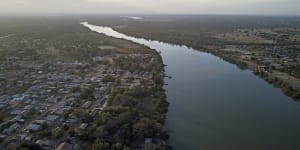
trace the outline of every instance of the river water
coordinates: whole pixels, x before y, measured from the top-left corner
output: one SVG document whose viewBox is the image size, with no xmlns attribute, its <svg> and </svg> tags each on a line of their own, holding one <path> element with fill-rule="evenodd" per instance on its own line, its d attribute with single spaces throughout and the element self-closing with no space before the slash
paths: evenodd
<svg viewBox="0 0 300 150">
<path fill-rule="evenodd" d="M 165 69 L 167 74 L 172 75 L 172 79 L 164 79 L 168 85 L 165 87 L 168 101 L 170 102 L 169 111 L 167 115 L 166 127 L 170 132 L 170 144 L 177 150 L 279 150 L 300 150 L 300 104 L 287 97 L 278 89 L 257 77 L 247 70 L 241 70 L 234 65 L 230 64 L 215 56 L 189 48 L 185 46 L 180 46 L 157 41 L 146 40 L 129 36 L 116 32 L 112 28 L 93 25 L 85 22 L 81 24 L 93 31 L 117 38 L 121 38 L 145 45 L 160 52 L 164 62 L 167 66 Z"/>
</svg>

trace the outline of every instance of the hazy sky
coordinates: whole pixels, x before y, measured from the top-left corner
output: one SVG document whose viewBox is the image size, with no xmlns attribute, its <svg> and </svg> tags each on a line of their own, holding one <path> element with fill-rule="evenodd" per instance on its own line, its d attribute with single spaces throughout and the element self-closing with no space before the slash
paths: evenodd
<svg viewBox="0 0 300 150">
<path fill-rule="evenodd" d="M 70 14 L 75 13 L 113 13 L 135 13 L 160 14 L 164 13 L 173 14 L 246 14 L 248 14 L 289 15 L 287 14 L 300 15 L 300 0 L 0 0 L 0 13 L 4 14 L 7 13 L 66 13 Z"/>
</svg>

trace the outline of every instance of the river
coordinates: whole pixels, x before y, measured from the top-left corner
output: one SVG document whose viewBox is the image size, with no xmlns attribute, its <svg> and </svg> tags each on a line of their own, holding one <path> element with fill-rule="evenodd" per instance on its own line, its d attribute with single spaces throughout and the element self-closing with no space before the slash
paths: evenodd
<svg viewBox="0 0 300 150">
<path fill-rule="evenodd" d="M 166 70 L 166 74 L 172 75 L 172 79 L 165 78 L 167 99 L 170 103 L 169 110 L 165 127 L 170 131 L 170 144 L 177 150 L 279 150 L 300 150 L 300 104 L 286 96 L 279 90 L 256 76 L 251 72 L 247 70 L 241 70 L 235 66 L 217 57 L 207 53 L 198 51 L 191 48 L 155 41 L 132 37 L 115 31 L 112 28 L 93 25 L 85 22 L 81 24 L 93 31 L 117 38 L 121 38 L 145 45 L 160 52 L 163 59 L 164 64 L 167 64 Z"/>
</svg>

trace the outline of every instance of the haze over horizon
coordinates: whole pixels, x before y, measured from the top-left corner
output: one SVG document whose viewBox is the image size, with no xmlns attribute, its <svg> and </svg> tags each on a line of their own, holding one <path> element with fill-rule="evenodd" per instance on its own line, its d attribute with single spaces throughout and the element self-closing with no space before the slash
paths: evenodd
<svg viewBox="0 0 300 150">
<path fill-rule="evenodd" d="M 300 0 L 229 0 L 225 1 L 213 0 L 162 0 L 160 1 L 140 0 L 67 0 L 3 0 L 0 3 L 0 14 L 48 14 L 46 13 L 55 14 L 126 14 L 228 14 L 251 15 L 300 15 Z"/>
</svg>

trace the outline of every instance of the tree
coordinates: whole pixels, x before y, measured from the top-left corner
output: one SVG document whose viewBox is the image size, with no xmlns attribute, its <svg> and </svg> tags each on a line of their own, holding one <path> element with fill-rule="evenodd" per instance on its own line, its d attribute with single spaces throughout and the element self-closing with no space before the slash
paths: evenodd
<svg viewBox="0 0 300 150">
<path fill-rule="evenodd" d="M 118 143 L 112 145 L 111 149 L 114 150 L 123 150 L 123 146 L 124 147 L 121 143 L 118 142 Z"/>
<path fill-rule="evenodd" d="M 103 112 L 99 114 L 95 119 L 96 119 L 96 123 L 99 125 L 106 123 L 111 117 L 112 119 L 112 115 L 108 112 Z"/>
<path fill-rule="evenodd" d="M 85 99 L 92 100 L 94 99 L 94 93 L 93 95 L 94 89 L 95 88 L 91 87 L 86 89 L 82 91 L 81 90 L 80 97 L 81 99 Z"/>
<path fill-rule="evenodd" d="M 102 82 L 106 83 L 110 82 L 114 82 L 115 80 L 115 78 L 109 75 L 106 76 L 105 75 L 102 79 Z"/>
<path fill-rule="evenodd" d="M 52 136 L 57 139 L 63 136 L 64 134 L 64 130 L 60 129 L 56 129 L 52 132 Z"/>
<path fill-rule="evenodd" d="M 109 147 L 108 143 L 105 142 L 100 139 L 96 139 L 92 146 L 92 150 L 103 150 L 108 149 L 108 145 Z"/>
<path fill-rule="evenodd" d="M 47 130 L 43 130 L 39 132 L 39 135 L 42 137 L 47 137 L 52 135 L 51 132 L 52 131 Z"/>
<path fill-rule="evenodd" d="M 89 123 L 93 121 L 93 116 L 88 113 L 84 113 L 82 117 L 82 122 Z"/>
<path fill-rule="evenodd" d="M 3 115 L 0 115 L 0 123 L 2 123 L 4 119 Z"/>
<path fill-rule="evenodd" d="M 126 146 L 122 149 L 125 150 L 130 150 L 130 147 Z"/>
<path fill-rule="evenodd" d="M 13 148 L 10 149 L 12 150 L 43 150 L 43 148 L 39 145 L 35 143 L 29 142 L 26 142 L 22 143 Z"/>
<path fill-rule="evenodd" d="M 144 138 L 147 133 L 148 129 L 148 125 L 149 119 L 147 118 L 141 118 L 140 120 L 136 122 L 133 126 L 133 131 L 135 138 L 139 139 L 140 140 L 144 139 Z"/>
<path fill-rule="evenodd" d="M 80 92 L 81 90 L 80 86 L 76 86 L 72 88 L 71 91 L 71 92 L 76 93 L 76 92 Z"/>
<path fill-rule="evenodd" d="M 75 132 L 74 129 L 72 129 L 69 131 L 69 135 L 72 137 L 75 136 Z"/>
<path fill-rule="evenodd" d="M 93 133 L 93 135 L 97 138 L 103 138 L 108 135 L 108 131 L 106 130 L 104 126 L 101 126 L 97 127 L 97 128 Z"/>
</svg>

